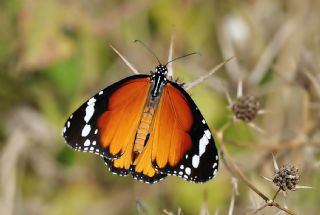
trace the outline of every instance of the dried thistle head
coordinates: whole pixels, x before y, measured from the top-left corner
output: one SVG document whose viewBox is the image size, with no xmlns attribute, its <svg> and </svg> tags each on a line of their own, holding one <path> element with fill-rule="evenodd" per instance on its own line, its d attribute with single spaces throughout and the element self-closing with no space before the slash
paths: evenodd
<svg viewBox="0 0 320 215">
<path fill-rule="evenodd" d="M 232 105 L 232 110 L 234 113 L 237 119 L 238 119 L 242 120 L 246 122 L 250 122 L 255 118 L 258 113 L 260 105 L 260 104 L 257 98 L 253 96 L 249 96 L 245 95 L 238 98 L 236 102 Z"/>
<path fill-rule="evenodd" d="M 288 166 L 284 166 L 279 169 L 275 170 L 275 174 L 272 179 L 272 182 L 283 191 L 290 190 L 295 190 L 300 178 L 299 171 L 297 168 L 291 165 L 286 165 Z"/>
</svg>

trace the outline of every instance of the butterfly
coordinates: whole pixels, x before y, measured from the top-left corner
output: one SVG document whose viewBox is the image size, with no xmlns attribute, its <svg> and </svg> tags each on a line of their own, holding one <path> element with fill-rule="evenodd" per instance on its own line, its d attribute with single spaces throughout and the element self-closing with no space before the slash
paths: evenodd
<svg viewBox="0 0 320 215">
<path fill-rule="evenodd" d="M 63 136 L 67 144 L 77 151 L 94 153 L 103 157 L 105 163 L 111 172 L 121 176 L 132 175 L 134 179 L 147 183 L 155 183 L 170 175 L 178 176 L 188 181 L 198 183 L 205 182 L 213 178 L 217 174 L 219 160 L 217 150 L 210 129 L 195 103 L 181 85 L 167 77 L 168 72 L 167 64 L 164 65 L 160 63 L 149 75 L 140 74 L 125 78 L 107 87 L 96 94 L 79 107 L 67 120 L 62 131 Z"/>
</svg>

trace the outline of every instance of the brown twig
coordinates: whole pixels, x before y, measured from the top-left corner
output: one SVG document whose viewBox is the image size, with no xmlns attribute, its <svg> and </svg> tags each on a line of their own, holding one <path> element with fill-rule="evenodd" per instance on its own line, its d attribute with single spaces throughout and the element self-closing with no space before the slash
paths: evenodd
<svg viewBox="0 0 320 215">
<path fill-rule="evenodd" d="M 279 190 L 276 192 L 272 199 L 268 197 L 255 186 L 250 182 L 250 181 L 244 174 L 233 159 L 226 148 L 224 143 L 223 132 L 230 126 L 232 121 L 230 120 L 219 130 L 213 130 L 213 132 L 217 138 L 220 145 L 221 158 L 229 171 L 232 175 L 237 177 L 241 179 L 246 185 L 263 199 L 266 203 L 251 214 L 255 214 L 262 210 L 266 207 L 268 206 L 272 207 L 276 207 L 281 210 L 291 215 L 295 215 L 295 213 L 281 206 L 281 205 L 274 201 L 274 200 L 277 196 L 279 192 Z"/>
<path fill-rule="evenodd" d="M 238 177 L 247 184 L 247 186 L 260 196 L 262 198 L 266 201 L 267 201 L 270 199 L 260 191 L 249 181 L 236 164 L 231 157 L 228 152 L 224 145 L 225 144 L 220 144 L 221 147 L 220 148 L 222 154 L 222 158 L 223 160 L 228 166 L 231 171 L 232 174 L 237 176 Z"/>
<path fill-rule="evenodd" d="M 272 199 L 274 201 L 278 195 L 281 190 L 280 187 L 274 195 Z"/>
<path fill-rule="evenodd" d="M 259 214 L 257 213 L 261 211 L 268 206 L 268 204 L 265 204 L 263 205 L 257 209 L 253 212 L 252 211 L 251 215 Z"/>
<path fill-rule="evenodd" d="M 263 205 L 259 208 L 254 211 L 255 212 L 250 213 L 250 215 L 254 215 L 261 211 L 268 206 L 271 207 L 276 207 L 281 210 L 287 213 L 288 214 L 292 215 L 296 215 L 296 214 L 288 209 L 287 209 L 283 207 L 279 204 L 275 202 L 271 201 L 269 202 L 268 202 Z"/>
</svg>

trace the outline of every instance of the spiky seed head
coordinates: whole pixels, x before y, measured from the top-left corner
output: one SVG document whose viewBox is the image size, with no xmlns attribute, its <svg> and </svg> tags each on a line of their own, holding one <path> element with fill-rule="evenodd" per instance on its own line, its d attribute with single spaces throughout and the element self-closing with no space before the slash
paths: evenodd
<svg viewBox="0 0 320 215">
<path fill-rule="evenodd" d="M 253 96 L 249 96 L 245 95 L 247 96 L 242 96 L 238 98 L 236 102 L 233 104 L 232 109 L 237 119 L 243 120 L 243 121 L 247 122 L 251 122 L 256 116 L 259 110 L 260 104 L 257 98 Z"/>
<path fill-rule="evenodd" d="M 280 168 L 280 169 L 275 171 L 275 174 L 272 179 L 272 182 L 283 191 L 290 190 L 295 190 L 296 187 L 299 182 L 300 177 L 299 172 L 299 170 L 295 167 L 291 165 L 287 165 Z"/>
</svg>

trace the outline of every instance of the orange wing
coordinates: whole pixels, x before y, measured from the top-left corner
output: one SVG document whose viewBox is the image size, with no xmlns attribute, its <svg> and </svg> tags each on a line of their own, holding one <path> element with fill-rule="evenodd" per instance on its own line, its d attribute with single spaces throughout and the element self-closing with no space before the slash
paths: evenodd
<svg viewBox="0 0 320 215">
<path fill-rule="evenodd" d="M 149 176 L 155 174 L 155 168 L 153 162 L 157 168 L 163 168 L 168 164 L 173 167 L 177 165 L 185 154 L 192 146 L 191 138 L 188 132 L 191 128 L 193 121 L 193 116 L 188 104 L 188 102 L 182 94 L 169 83 L 164 88 L 162 94 L 150 134 L 149 140 L 144 149 L 135 162 L 135 171 L 138 173 Z"/>
<path fill-rule="evenodd" d="M 139 123 L 148 94 L 150 82 L 149 78 L 144 79 L 137 79 L 127 83 L 112 94 L 109 100 L 108 110 L 102 115 L 98 121 L 98 126 L 101 134 L 100 137 L 100 141 L 104 148 L 108 148 L 111 155 L 119 158 L 110 161 L 108 158 L 104 158 L 106 164 L 112 172 L 122 175 L 127 175 L 130 171 L 135 179 L 142 180 L 147 183 L 154 183 L 167 175 L 157 174 L 151 162 L 151 144 L 147 144 L 146 146 L 138 157 L 133 157 L 133 150 L 135 139 L 135 137 Z M 139 160 L 143 161 L 136 165 Z"/>
<path fill-rule="evenodd" d="M 156 122 L 151 139 L 152 145 L 152 162 L 159 168 L 164 168 L 168 164 L 172 167 L 176 166 L 181 160 L 187 151 L 191 149 L 192 145 L 191 138 L 189 134 L 193 121 L 193 116 L 187 101 L 180 91 L 174 88 L 169 82 L 164 89 L 159 105 L 158 113 L 156 117 Z"/>
<path fill-rule="evenodd" d="M 98 120 L 98 126 L 100 133 L 100 141 L 104 148 L 108 148 L 110 154 L 114 156 L 124 154 L 121 158 L 114 163 L 118 166 L 129 168 L 131 161 L 131 155 L 136 131 L 140 118 L 148 93 L 150 82 L 149 78 L 143 78 L 132 80 L 127 82 L 112 94 L 109 99 L 108 110 L 104 112 Z"/>
</svg>

